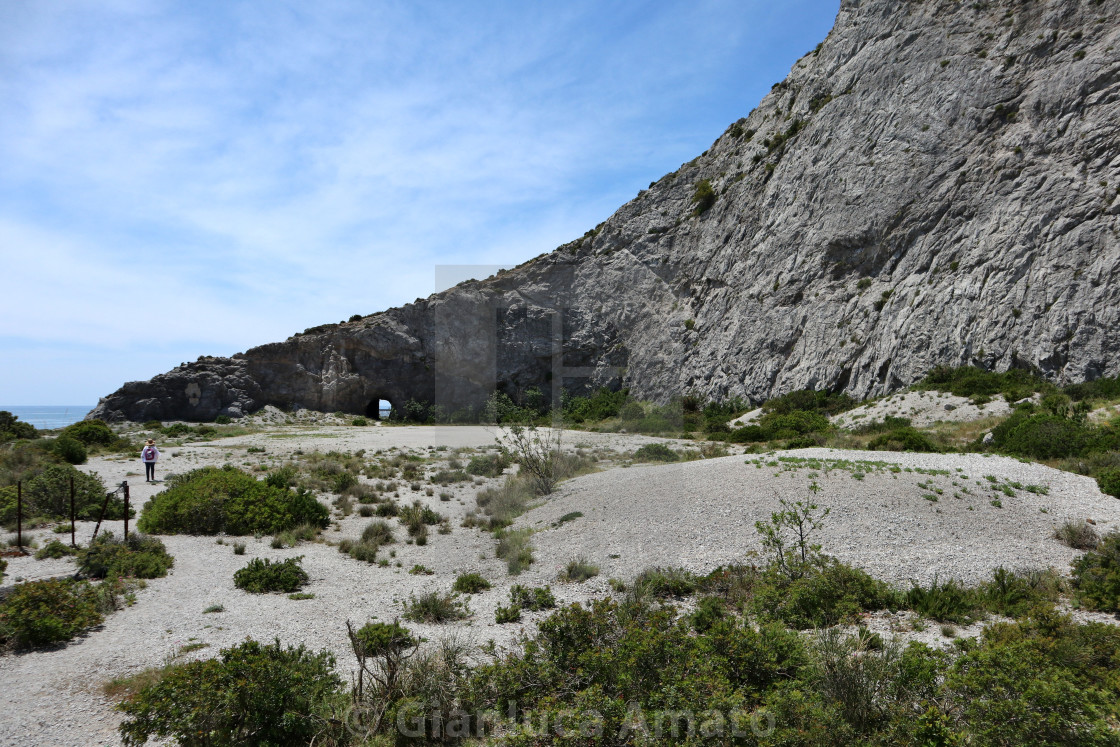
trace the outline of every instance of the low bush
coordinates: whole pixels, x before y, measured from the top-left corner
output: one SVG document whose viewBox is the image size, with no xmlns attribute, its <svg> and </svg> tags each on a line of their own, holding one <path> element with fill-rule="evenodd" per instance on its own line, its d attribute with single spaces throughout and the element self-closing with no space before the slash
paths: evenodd
<svg viewBox="0 0 1120 747">
<path fill-rule="evenodd" d="M 640 447 L 633 453 L 633 461 L 670 462 L 674 462 L 680 460 L 680 455 L 665 444 L 661 443 L 649 443 Z"/>
<path fill-rule="evenodd" d="M 466 472 L 472 475 L 487 477 L 499 477 L 510 465 L 511 461 L 504 452 L 492 452 L 487 454 L 472 456 L 466 468 Z"/>
<path fill-rule="evenodd" d="M 1039 606 L 1052 606 L 1059 600 L 1062 584 L 1060 577 L 1052 571 L 1009 571 L 1002 567 L 997 567 L 993 572 L 992 580 L 980 586 L 980 590 L 985 608 L 991 612 L 1018 619 Z"/>
<path fill-rule="evenodd" d="M 862 613 L 897 607 L 900 601 L 893 589 L 860 569 L 823 556 L 801 568 L 801 576 L 791 579 L 771 565 L 761 576 L 752 594 L 751 605 L 757 615 L 771 617 L 797 629 L 832 626 L 841 622 L 854 620 Z"/>
<path fill-rule="evenodd" d="M 570 582 L 581 583 L 599 574 L 599 566 L 592 564 L 586 557 L 580 556 L 569 561 L 560 574 L 560 580 Z"/>
<path fill-rule="evenodd" d="M 82 575 L 93 578 L 128 577 L 147 579 L 165 577 L 175 560 L 167 551 L 163 542 L 154 537 L 130 533 L 127 540 L 117 539 L 111 531 L 100 533 L 87 548 L 78 551 L 77 568 Z"/>
<path fill-rule="evenodd" d="M 77 554 L 78 550 L 56 539 L 53 539 L 35 554 L 36 560 L 51 559 L 59 559 Z"/>
<path fill-rule="evenodd" d="M 80 421 L 67 426 L 60 432 L 60 437 L 68 437 L 76 440 L 86 446 L 110 446 L 118 437 L 104 421 L 98 419 Z"/>
<path fill-rule="evenodd" d="M 395 537 L 391 526 L 386 522 L 382 520 L 376 520 L 369 523 L 364 529 L 361 536 L 362 542 L 379 545 L 391 544 L 395 542 Z"/>
<path fill-rule="evenodd" d="M 1105 450 L 1109 445 L 1102 442 L 1102 428 L 1070 418 L 1047 413 L 1034 413 L 1028 408 L 1020 408 L 1008 418 L 992 429 L 992 445 L 997 451 L 1037 459 L 1054 459 L 1084 455 L 1095 450 Z"/>
<path fill-rule="evenodd" d="M 1038 391 L 1051 391 L 1055 388 L 1043 379 L 1025 370 L 1013 369 L 1000 373 L 989 371 L 973 366 L 954 368 L 946 366 L 938 366 L 930 371 L 924 379 L 914 387 L 918 389 L 947 392 L 962 397 L 1004 395 L 1007 400 L 1012 402 L 1025 398 Z"/>
<path fill-rule="evenodd" d="M 520 476 L 508 476 L 500 486 L 485 488 L 476 494 L 476 503 L 487 518 L 487 529 L 498 529 L 509 526 L 515 518 L 523 513 L 536 496 L 530 481 Z"/>
<path fill-rule="evenodd" d="M 0 443 L 16 440 L 32 440 L 38 438 L 38 432 L 36 428 L 30 424 L 19 420 L 18 416 L 14 415 L 9 411 L 0 411 Z"/>
<path fill-rule="evenodd" d="M 825 390 L 798 390 L 782 396 L 770 399 L 763 403 L 762 408 L 766 413 L 789 414 L 797 412 L 813 412 L 828 416 L 835 415 L 855 407 L 859 404 L 845 393 L 831 393 Z"/>
<path fill-rule="evenodd" d="M 901 427 L 882 434 L 870 441 L 867 449 L 885 451 L 903 451 L 936 453 L 941 451 L 940 447 L 925 433 L 912 427 Z"/>
<path fill-rule="evenodd" d="M 532 529 L 521 529 L 517 530 L 501 529 L 494 534 L 499 539 L 495 554 L 499 558 L 507 561 L 507 569 L 510 575 L 517 575 L 534 563 L 533 548 L 531 541 Z"/>
<path fill-rule="evenodd" d="M 479 574 L 475 573 L 467 573 L 458 575 L 452 587 L 454 591 L 467 594 L 476 594 L 491 588 L 490 582 Z"/>
<path fill-rule="evenodd" d="M 7 568 L 7 561 L 0 557 L 0 582 L 2 582 L 4 577 L 5 572 Z"/>
<path fill-rule="evenodd" d="M 53 521 L 70 520 L 70 483 L 72 478 L 75 486 L 75 512 L 78 520 L 98 520 L 106 495 L 106 489 L 100 477 L 82 472 L 67 464 L 49 464 L 24 483 L 24 522 L 32 517 Z M 0 489 L 0 521 L 6 524 L 15 522 L 15 490 L 13 485 L 8 498 L 8 489 Z M 119 493 L 114 493 L 106 504 L 105 520 L 119 520 L 124 518 L 124 500 Z"/>
<path fill-rule="evenodd" d="M 962 585 L 953 578 L 941 583 L 936 576 L 927 587 L 914 583 L 909 591 L 905 594 L 904 600 L 906 607 L 925 617 L 939 621 L 963 624 L 971 623 L 979 615 L 982 605 L 982 601 L 975 590 Z"/>
<path fill-rule="evenodd" d="M 53 579 L 19 583 L 0 605 L 0 643 L 22 649 L 39 647 L 70 640 L 83 631 L 102 623 L 106 610 L 112 608 L 112 593 L 109 586 L 102 590 L 87 581 L 78 581 L 71 579 Z"/>
<path fill-rule="evenodd" d="M 86 447 L 79 441 L 71 437 L 63 435 L 55 439 L 51 442 L 52 451 L 60 458 L 66 462 L 73 465 L 82 464 L 86 462 L 88 457 Z"/>
<path fill-rule="evenodd" d="M 1113 613 L 1120 613 L 1120 532 L 1114 531 L 1103 537 L 1097 549 L 1089 551 L 1075 561 L 1073 565 L 1074 586 L 1078 600 L 1085 608 Z"/>
<path fill-rule="evenodd" d="M 141 532 L 167 534 L 217 534 L 242 535 L 256 533 L 275 534 L 305 523 L 324 529 L 329 523 L 329 509 L 304 490 L 294 491 L 286 487 L 279 487 L 269 481 L 259 481 L 250 474 L 234 467 L 227 466 L 222 468 L 204 467 L 170 478 L 167 489 L 153 497 L 145 506 L 137 525 Z"/>
<path fill-rule="evenodd" d="M 684 569 L 671 567 L 654 567 L 642 571 L 634 580 L 631 593 L 638 596 L 647 595 L 657 598 L 665 599 L 672 598 L 681 598 L 692 595 L 699 588 L 699 581 L 693 574 Z"/>
<path fill-rule="evenodd" d="M 521 621 L 521 608 L 516 606 L 505 607 L 498 605 L 495 610 L 495 622 L 498 624 L 505 624 L 519 622 Z"/>
<path fill-rule="evenodd" d="M 1071 548 L 1081 550 L 1092 550 L 1098 546 L 1100 539 L 1093 526 L 1083 521 L 1072 520 L 1065 522 L 1055 530 L 1054 537 Z"/>
<path fill-rule="evenodd" d="M 530 611 L 538 611 L 555 608 L 557 604 L 555 597 L 548 586 L 538 587 L 528 587 L 521 585 L 513 585 L 510 590 L 510 598 L 511 606 Z"/>
<path fill-rule="evenodd" d="M 300 590 L 309 580 L 309 576 L 301 566 L 302 555 L 282 561 L 273 562 L 267 559 L 257 558 L 252 559 L 247 566 L 236 571 L 234 575 L 235 586 L 249 593 L 264 593 L 275 592 L 290 593 Z"/>
<path fill-rule="evenodd" d="M 459 599 L 456 594 L 442 594 L 432 591 L 417 597 L 412 595 L 404 606 L 403 617 L 414 622 L 436 624 L 456 621 L 468 617 L 470 613 L 465 603 Z"/>
<path fill-rule="evenodd" d="M 1097 483 L 1101 492 L 1114 497 L 1120 498 L 1120 468 L 1106 468 L 1099 471 L 1096 476 Z"/>
<path fill-rule="evenodd" d="M 327 744 L 349 744 L 348 736 L 338 716 L 345 704 L 341 680 L 334 671 L 335 659 L 327 652 L 311 653 L 302 646 L 282 648 L 278 640 L 272 645 L 249 640 L 220 652 L 219 658 L 172 665 L 164 670 L 156 682 L 141 689 L 117 706 L 127 717 L 118 729 L 126 746 L 137 747 L 152 739 L 173 739 L 183 745 L 243 745 L 261 747 L 284 745 Z"/>
<path fill-rule="evenodd" d="M 575 423 L 582 423 L 588 421 L 595 422 L 618 416 L 621 409 L 628 401 L 628 390 L 612 391 L 605 388 L 601 388 L 589 396 L 564 397 L 563 408 L 565 420 Z"/>
</svg>

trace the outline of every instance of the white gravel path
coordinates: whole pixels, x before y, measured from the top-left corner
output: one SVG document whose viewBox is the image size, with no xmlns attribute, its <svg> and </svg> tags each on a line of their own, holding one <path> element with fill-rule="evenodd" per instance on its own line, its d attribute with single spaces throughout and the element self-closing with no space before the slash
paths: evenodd
<svg viewBox="0 0 1120 747">
<path fill-rule="evenodd" d="M 1093 518 L 1102 531 L 1120 525 L 1120 501 L 1101 495 L 1092 480 L 1009 459 L 971 455 L 873 454 L 812 449 L 769 456 L 737 456 L 681 464 L 616 468 L 566 482 L 555 496 L 522 517 L 518 524 L 542 530 L 534 535 L 538 562 L 518 578 L 509 578 L 489 534 L 459 526 L 478 488 L 469 484 L 456 487 L 449 503 L 402 487 L 401 501 L 419 499 L 452 519 L 452 534 L 430 533 L 428 546 L 405 545 L 399 528 L 394 567 L 384 568 L 355 561 L 328 545 L 305 543 L 297 548 L 271 549 L 268 538 L 243 538 L 249 548 L 243 557 L 213 538 L 173 536 L 163 538 L 177 562 L 169 577 L 150 581 L 133 606 L 111 615 L 101 627 L 61 649 L 0 656 L 0 745 L 116 745 L 119 716 L 99 691 L 105 680 L 162 664 L 186 644 L 207 644 L 189 656 L 209 656 L 248 637 L 334 650 L 344 670 L 350 666 L 344 621 L 392 620 L 410 594 L 449 589 L 457 573 L 475 571 L 494 582 L 494 588 L 468 600 L 474 617 L 456 626 L 481 643 L 491 638 L 503 642 L 544 614 L 526 615 L 523 625 L 494 625 L 494 607 L 507 602 L 510 584 L 551 585 L 560 602 L 583 600 L 606 591 L 608 577 L 628 579 L 652 564 L 680 565 L 699 571 L 739 560 L 757 545 L 754 523 L 776 508 L 778 495 L 801 499 L 813 478 L 822 488 L 816 501 L 833 509 L 819 540 L 833 554 L 888 580 L 928 579 L 936 572 L 976 581 L 998 565 L 1067 567 L 1074 553 L 1049 537 L 1055 523 Z M 165 448 L 158 477 L 206 464 L 281 461 L 293 451 L 488 446 L 494 442 L 494 429 L 475 427 L 432 428 L 324 426 Z M 233 587 L 232 574 L 252 557 L 284 558 L 303 554 L 314 600 L 293 601 L 282 595 L 248 595 Z M 138 482 L 136 459 L 101 459 L 86 466 L 112 484 L 128 478 L 139 505 L 163 486 Z M 851 471 L 777 461 L 790 458 L 868 459 L 898 464 L 899 473 L 864 466 L 865 476 L 856 480 Z M 72 561 L 11 560 L 5 582 L 72 572 Z M 646 437 L 578 432 L 566 435 L 566 444 L 627 450 L 652 440 Z M 556 573 L 571 558 L 582 553 L 601 566 L 601 575 L 581 585 L 556 583 Z M 995 495 L 985 475 L 1049 488 L 1046 496 L 1015 489 L 1013 498 L 999 493 L 1003 509 L 989 505 Z M 354 514 L 323 534 L 329 540 L 358 536 L 368 520 Z M 421 635 L 437 639 L 449 626 L 408 625 Z M 553 530 L 548 525 L 573 510 L 584 515 Z M 406 573 L 417 562 L 436 572 L 431 577 Z M 950 475 L 905 472 L 906 467 L 950 471 Z M 92 525 L 82 524 L 78 541 L 88 538 Z M 265 454 L 248 454 L 247 447 L 264 445 Z M 205 607 L 222 604 L 223 612 L 204 614 Z M 921 496 L 943 490 L 936 504 Z M 54 536 L 41 529 L 41 542 Z M 120 535 L 120 521 L 108 527 Z"/>
</svg>

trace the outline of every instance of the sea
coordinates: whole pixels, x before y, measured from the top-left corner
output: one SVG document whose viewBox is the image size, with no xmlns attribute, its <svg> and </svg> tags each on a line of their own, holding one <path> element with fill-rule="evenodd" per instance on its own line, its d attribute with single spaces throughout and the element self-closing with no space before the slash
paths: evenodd
<svg viewBox="0 0 1120 747">
<path fill-rule="evenodd" d="M 0 411 L 7 411 L 18 417 L 20 421 L 28 423 L 39 429 L 45 430 L 62 428 L 73 423 L 80 421 L 92 410 L 94 406 L 68 405 L 30 405 L 18 406 L 0 405 Z"/>
</svg>

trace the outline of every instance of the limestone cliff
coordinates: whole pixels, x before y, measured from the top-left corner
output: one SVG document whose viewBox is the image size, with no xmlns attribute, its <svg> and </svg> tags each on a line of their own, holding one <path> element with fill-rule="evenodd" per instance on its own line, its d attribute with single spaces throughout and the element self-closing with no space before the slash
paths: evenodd
<svg viewBox="0 0 1120 747">
<path fill-rule="evenodd" d="M 687 391 L 714 398 L 737 394 L 757 400 L 802 387 L 841 389 L 861 398 L 910 384 L 934 364 L 1035 367 L 1058 383 L 1120 374 L 1120 6 L 1113 0 L 844 0 L 833 30 L 821 45 L 803 58 L 748 117 L 733 124 L 704 154 L 657 181 L 584 237 L 510 271 L 349 323 L 320 327 L 227 359 L 203 359 L 147 381 L 130 383 L 103 400 L 92 415 L 112 419 L 203 418 L 275 405 L 362 412 L 378 399 L 430 401 L 451 409 L 477 401 L 496 386 L 515 395 L 534 385 L 551 394 L 601 385 L 628 386 L 639 397 L 662 400 Z"/>
</svg>

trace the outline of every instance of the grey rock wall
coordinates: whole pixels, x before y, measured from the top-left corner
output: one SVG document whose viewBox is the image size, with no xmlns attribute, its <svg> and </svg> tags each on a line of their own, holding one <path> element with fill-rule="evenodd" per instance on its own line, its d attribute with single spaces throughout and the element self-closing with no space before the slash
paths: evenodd
<svg viewBox="0 0 1120 747">
<path fill-rule="evenodd" d="M 1059 384 L 1120 374 L 1120 4 L 1109 0 L 1003 0 L 979 3 L 891 0 L 844 0 L 833 31 L 817 49 L 801 59 L 750 116 L 732 125 L 705 153 L 653 184 L 586 236 L 513 270 L 350 323 L 324 326 L 228 359 L 203 359 L 146 382 L 132 382 L 103 400 L 91 416 L 113 419 L 205 418 L 250 411 L 267 404 L 362 413 L 375 399 L 431 401 L 452 410 L 481 400 L 496 387 L 516 396 L 534 385 L 549 394 L 625 384 L 639 397 L 663 401 L 687 391 L 715 399 L 737 394 L 758 400 L 803 387 L 841 389 L 861 398 L 909 385 L 934 365 L 1033 366 Z M 715 201 L 697 203 L 706 179 Z"/>
</svg>

